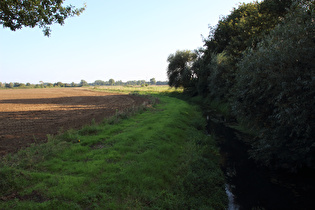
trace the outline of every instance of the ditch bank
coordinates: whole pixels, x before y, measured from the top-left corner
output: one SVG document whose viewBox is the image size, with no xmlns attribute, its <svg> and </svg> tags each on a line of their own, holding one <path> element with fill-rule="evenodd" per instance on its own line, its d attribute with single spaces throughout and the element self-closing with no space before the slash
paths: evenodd
<svg viewBox="0 0 315 210">
<path fill-rule="evenodd" d="M 314 189 L 315 184 L 314 177 L 314 171 L 304 170 L 294 174 L 283 171 L 276 171 L 264 167 L 258 166 L 254 160 L 250 159 L 248 152 L 249 146 L 242 141 L 246 136 L 238 131 L 227 126 L 223 119 L 217 116 L 213 113 L 207 113 L 207 129 L 210 135 L 214 135 L 218 142 L 222 159 L 222 168 L 225 174 L 226 180 L 226 192 L 229 199 L 229 209 L 313 209 Z"/>
</svg>

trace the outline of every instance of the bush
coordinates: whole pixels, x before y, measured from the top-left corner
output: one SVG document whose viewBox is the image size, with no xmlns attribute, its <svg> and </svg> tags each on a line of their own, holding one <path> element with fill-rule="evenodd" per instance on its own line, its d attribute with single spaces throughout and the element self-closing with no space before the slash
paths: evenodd
<svg viewBox="0 0 315 210">
<path fill-rule="evenodd" d="M 236 79 L 237 83 L 234 92 L 234 100 L 233 109 L 238 118 L 250 122 L 254 126 L 260 128 L 260 138 L 253 143 L 253 150 L 250 152 L 255 159 L 263 161 L 265 164 L 283 167 L 297 168 L 305 165 L 315 167 L 315 140 L 314 142 L 315 126 L 314 122 L 315 114 L 315 57 L 314 4 L 309 1 L 299 1 L 292 5 L 291 11 L 286 17 L 283 23 L 277 26 L 263 41 L 258 44 L 257 48 L 248 50 L 243 59 L 238 65 L 239 70 Z"/>
<path fill-rule="evenodd" d="M 229 91 L 231 88 L 233 84 L 234 80 L 234 76 L 232 62 L 229 56 L 227 56 L 225 52 L 212 56 L 211 65 L 211 71 L 212 69 L 210 76 L 208 77 L 209 89 L 209 94 L 210 98 L 214 99 L 225 100 L 230 97 L 229 96 Z"/>
</svg>

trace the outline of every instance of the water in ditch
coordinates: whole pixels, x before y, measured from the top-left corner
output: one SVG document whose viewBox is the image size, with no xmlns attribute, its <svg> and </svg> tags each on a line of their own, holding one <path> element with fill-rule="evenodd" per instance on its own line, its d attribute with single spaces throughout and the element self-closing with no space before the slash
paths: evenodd
<svg viewBox="0 0 315 210">
<path fill-rule="evenodd" d="M 315 182 L 315 173 L 307 171 L 308 172 L 297 174 L 292 174 L 285 172 L 273 171 L 263 167 L 258 167 L 256 163 L 250 159 L 247 150 L 248 150 L 248 146 L 238 139 L 242 137 L 234 129 L 227 127 L 222 123 L 211 121 L 208 116 L 208 131 L 211 135 L 215 135 L 218 140 L 223 160 L 222 166 L 226 177 L 226 192 L 229 199 L 229 210 L 256 209 L 314 209 L 313 205 L 313 201 L 315 198 L 314 190 Z"/>
</svg>

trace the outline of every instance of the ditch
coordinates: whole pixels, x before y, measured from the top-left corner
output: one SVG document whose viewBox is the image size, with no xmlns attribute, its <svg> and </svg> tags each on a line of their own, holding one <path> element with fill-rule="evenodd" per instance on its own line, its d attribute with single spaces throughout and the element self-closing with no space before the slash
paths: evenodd
<svg viewBox="0 0 315 210">
<path fill-rule="evenodd" d="M 314 179 L 315 175 L 314 171 L 305 170 L 295 174 L 293 174 L 281 171 L 276 171 L 263 167 L 257 165 L 249 156 L 247 152 L 249 148 L 244 142 L 239 139 L 243 138 L 241 133 L 227 126 L 220 121 L 210 118 L 211 115 L 207 115 L 207 129 L 210 135 L 215 135 L 216 139 L 218 140 L 222 158 L 222 166 L 226 179 L 226 192 L 229 199 L 229 210 L 256 209 L 313 209 L 314 189 L 315 183 Z"/>
</svg>

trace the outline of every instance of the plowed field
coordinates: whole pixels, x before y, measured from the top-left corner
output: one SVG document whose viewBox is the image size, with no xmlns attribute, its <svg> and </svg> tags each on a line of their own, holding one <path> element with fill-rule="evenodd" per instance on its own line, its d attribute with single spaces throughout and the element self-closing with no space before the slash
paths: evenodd
<svg viewBox="0 0 315 210">
<path fill-rule="evenodd" d="M 95 92 L 79 88 L 55 88 L 53 89 L 29 89 L 7 90 L 0 90 L 0 156 L 10 152 L 14 152 L 34 142 L 42 142 L 46 140 L 47 134 L 56 134 L 61 129 L 66 130 L 72 128 L 80 128 L 84 125 L 89 124 L 93 118 L 97 122 L 101 121 L 105 118 L 114 115 L 117 110 L 122 110 L 134 106 L 138 106 L 145 103 L 145 99 L 141 97 L 129 95 L 121 95 L 114 93 Z"/>
</svg>

